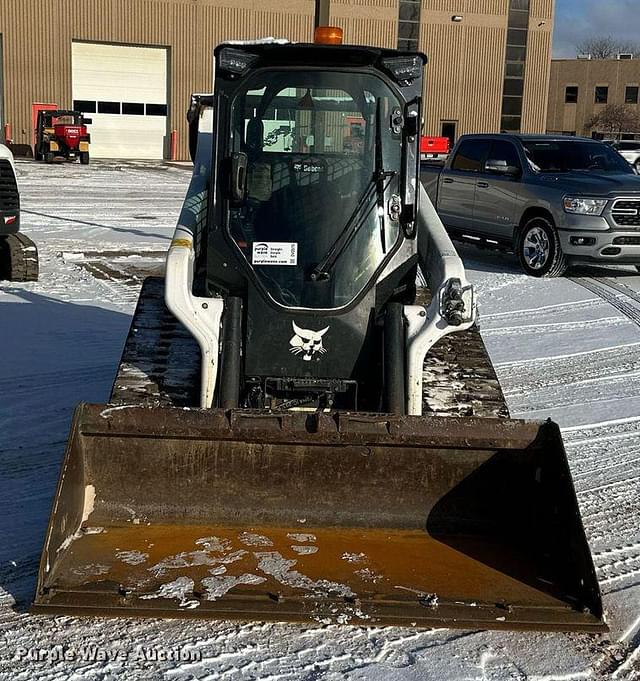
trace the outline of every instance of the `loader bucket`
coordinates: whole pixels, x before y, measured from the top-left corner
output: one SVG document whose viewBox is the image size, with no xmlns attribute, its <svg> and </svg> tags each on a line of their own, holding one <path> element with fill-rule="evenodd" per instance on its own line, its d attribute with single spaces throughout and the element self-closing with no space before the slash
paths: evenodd
<svg viewBox="0 0 640 681">
<path fill-rule="evenodd" d="M 284 413 L 81 405 L 77 408 L 43 551 L 34 612 L 94 615 L 184 617 L 376 624 L 430 627 L 605 631 L 600 595 L 557 425 L 494 419 L 401 417 L 352 413 Z"/>
</svg>

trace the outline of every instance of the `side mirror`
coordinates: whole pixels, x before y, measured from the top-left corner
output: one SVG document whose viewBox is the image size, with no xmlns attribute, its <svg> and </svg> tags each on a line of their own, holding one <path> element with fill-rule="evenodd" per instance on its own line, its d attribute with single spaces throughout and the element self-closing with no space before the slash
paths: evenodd
<svg viewBox="0 0 640 681">
<path fill-rule="evenodd" d="M 520 175 L 521 171 L 517 166 L 508 165 L 505 160 L 490 159 L 485 162 L 484 171 L 506 176 L 513 177 Z"/>
<path fill-rule="evenodd" d="M 84 125 L 88 125 L 92 124 L 92 119 L 90 118 L 83 118 L 83 123 Z"/>
<path fill-rule="evenodd" d="M 245 198 L 247 179 L 248 158 L 246 153 L 242 152 L 232 152 L 231 157 L 231 197 L 234 202 L 241 203 Z"/>
</svg>

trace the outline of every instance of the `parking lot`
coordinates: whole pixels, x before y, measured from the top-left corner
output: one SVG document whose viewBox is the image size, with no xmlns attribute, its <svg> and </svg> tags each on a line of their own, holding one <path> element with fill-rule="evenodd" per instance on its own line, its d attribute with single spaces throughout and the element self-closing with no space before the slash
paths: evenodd
<svg viewBox="0 0 640 681">
<path fill-rule="evenodd" d="M 561 425 L 586 531 L 604 598 L 611 636 L 343 627 L 331 625 L 314 628 L 280 624 L 41 618 L 26 613 L 35 587 L 37 565 L 73 407 L 80 401 L 102 402 L 107 399 L 143 277 L 163 272 L 163 263 L 190 176 L 186 169 L 153 163 L 96 162 L 90 166 L 22 163 L 17 165 L 22 198 L 22 228 L 39 246 L 42 274 L 37 284 L 0 284 L 0 512 L 0 629 L 4 643 L 0 652 L 0 679 L 69 679 L 70 662 L 20 659 L 19 648 L 50 647 L 52 641 L 73 651 L 87 645 L 132 652 L 113 660 L 74 660 L 77 679 L 252 679 L 525 679 L 544 681 L 595 678 L 640 678 L 640 474 L 640 276 L 632 269 L 583 268 L 560 279 L 540 280 L 522 275 L 514 256 L 463 245 L 459 249 L 478 294 L 481 331 L 505 391 L 512 417 L 535 419 L 551 418 Z M 133 656 L 136 648 L 160 645 L 198 651 L 198 661 L 145 660 Z"/>
</svg>

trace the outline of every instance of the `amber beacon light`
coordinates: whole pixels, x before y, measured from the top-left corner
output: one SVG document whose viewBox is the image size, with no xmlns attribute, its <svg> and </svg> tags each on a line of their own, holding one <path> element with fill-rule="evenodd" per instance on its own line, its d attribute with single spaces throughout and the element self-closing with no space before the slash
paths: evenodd
<svg viewBox="0 0 640 681">
<path fill-rule="evenodd" d="M 319 44 L 327 44 L 338 45 L 343 43 L 343 31 L 340 27 L 324 26 L 319 26 L 315 28 L 314 37 L 314 43 Z"/>
</svg>

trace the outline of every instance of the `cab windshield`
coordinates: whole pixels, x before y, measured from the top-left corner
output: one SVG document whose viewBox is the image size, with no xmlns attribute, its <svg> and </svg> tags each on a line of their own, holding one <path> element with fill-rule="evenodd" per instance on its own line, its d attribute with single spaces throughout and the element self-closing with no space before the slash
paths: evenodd
<svg viewBox="0 0 640 681">
<path fill-rule="evenodd" d="M 246 189 L 242 198 L 229 203 L 228 231 L 269 296 L 277 303 L 289 307 L 333 309 L 347 305 L 361 292 L 398 242 L 399 222 L 390 218 L 389 204 L 399 192 L 401 153 L 400 135 L 392 130 L 392 112 L 402 111 L 399 99 L 383 80 L 373 75 L 326 71 L 264 70 L 250 78 L 232 100 L 231 151 L 246 154 Z"/>
<path fill-rule="evenodd" d="M 609 146 L 600 142 L 569 140 L 565 141 L 554 140 L 550 141 L 523 141 L 525 152 L 533 170 L 543 173 L 559 173 L 580 171 L 589 172 L 597 172 L 634 173 L 630 165 L 614 150 Z"/>
</svg>

